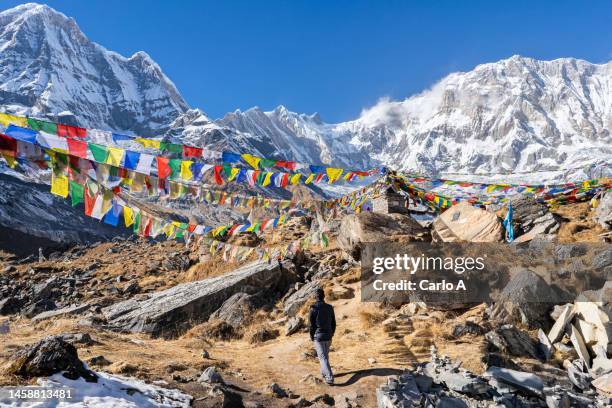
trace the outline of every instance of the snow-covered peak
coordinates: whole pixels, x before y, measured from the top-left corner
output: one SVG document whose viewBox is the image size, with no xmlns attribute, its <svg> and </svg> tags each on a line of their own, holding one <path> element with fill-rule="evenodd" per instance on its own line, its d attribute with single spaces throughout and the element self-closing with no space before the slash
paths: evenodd
<svg viewBox="0 0 612 408">
<path fill-rule="evenodd" d="M 45 5 L 29 3 L 0 13 L 0 103 L 13 112 L 30 114 L 56 120 L 59 112 L 68 111 L 73 112 L 78 125 L 148 135 L 163 134 L 175 118 L 187 110 L 188 106 L 172 82 L 163 73 L 160 67 L 144 52 L 138 52 L 130 57 L 124 57 L 90 41 L 81 31 L 75 21 Z"/>
</svg>

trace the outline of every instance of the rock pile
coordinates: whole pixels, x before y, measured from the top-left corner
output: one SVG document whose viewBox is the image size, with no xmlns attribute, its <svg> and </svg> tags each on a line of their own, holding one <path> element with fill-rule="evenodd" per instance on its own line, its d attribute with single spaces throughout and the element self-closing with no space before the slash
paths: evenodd
<svg viewBox="0 0 612 408">
<path fill-rule="evenodd" d="M 567 360 L 564 364 L 570 374 L 570 379 L 574 378 L 573 383 L 581 389 L 586 383 L 579 379 L 587 376 L 587 383 L 612 372 L 612 359 L 608 358 L 612 355 L 612 281 L 608 281 L 600 290 L 583 292 L 577 299 L 575 303 L 565 305 L 547 336 L 548 340 L 552 345 L 553 351 L 565 351 L 570 344 L 579 359 L 572 361 Z M 612 393 L 612 386 L 608 391 Z"/>
<path fill-rule="evenodd" d="M 377 388 L 377 398 L 378 408 L 431 407 L 540 407 L 544 408 L 571 407 L 608 407 L 612 402 L 612 398 L 597 388 L 581 390 L 565 388 L 557 384 L 547 384 L 536 374 L 500 367 L 491 367 L 480 377 L 461 367 L 461 361 L 452 361 L 449 357 L 438 356 L 436 349 L 432 346 L 431 361 L 417 366 L 415 370 L 406 372 L 399 376 L 389 377 L 386 383 Z"/>
<path fill-rule="evenodd" d="M 515 227 L 515 236 L 518 236 L 515 242 L 526 242 L 531 240 L 538 235 L 551 235 L 557 232 L 560 227 L 560 223 L 558 217 L 551 213 L 546 205 L 535 200 L 534 198 L 523 195 L 520 195 L 512 199 L 513 215 L 513 224 Z"/>
</svg>

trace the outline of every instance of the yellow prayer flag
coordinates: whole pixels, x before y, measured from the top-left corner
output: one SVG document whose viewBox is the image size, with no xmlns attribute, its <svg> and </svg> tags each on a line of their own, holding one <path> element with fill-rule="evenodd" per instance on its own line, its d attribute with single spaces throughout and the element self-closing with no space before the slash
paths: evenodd
<svg viewBox="0 0 612 408">
<path fill-rule="evenodd" d="M 140 137 L 135 139 L 137 141 L 136 142 L 140 143 L 143 147 L 148 148 L 160 149 L 161 147 L 161 142 L 157 140 L 143 138 L 141 137 Z"/>
<path fill-rule="evenodd" d="M 339 168 L 328 168 L 330 167 L 326 168 L 326 173 L 329 179 L 329 184 L 333 183 L 335 181 L 342 175 L 343 169 Z"/>
<path fill-rule="evenodd" d="M 0 123 L 3 127 L 7 127 L 11 124 L 18 125 L 16 126 L 23 127 L 27 127 L 27 118 L 25 117 L 21 117 L 14 115 L 4 113 L 0 113 Z"/>
<path fill-rule="evenodd" d="M 232 168 L 230 171 L 230 176 L 228 177 L 228 181 L 232 181 L 236 178 L 240 171 L 240 168 Z"/>
<path fill-rule="evenodd" d="M 266 172 L 266 174 L 264 180 L 262 184 L 262 186 L 266 186 L 270 184 L 271 180 L 272 172 Z"/>
<path fill-rule="evenodd" d="M 102 210 L 102 214 L 105 214 L 111 209 L 112 205 L 113 192 L 109 190 L 105 190 L 103 195 Z"/>
<path fill-rule="evenodd" d="M 259 169 L 259 164 L 261 160 L 261 158 L 254 156 L 250 154 L 242 154 L 242 159 L 246 162 L 252 167 L 257 170 Z"/>
<path fill-rule="evenodd" d="M 193 163 L 193 161 L 182 161 L 181 164 L 181 168 L 180 177 L 185 180 L 190 180 L 193 178 L 193 174 L 191 170 L 191 166 Z"/>
<path fill-rule="evenodd" d="M 121 148 L 111 147 L 107 147 L 108 153 L 106 163 L 107 164 L 117 167 L 121 166 L 125 150 Z"/>
<path fill-rule="evenodd" d="M 58 175 L 52 174 L 52 180 L 51 193 L 55 195 L 63 197 L 63 198 L 67 198 L 69 191 L 69 181 L 67 176 L 63 175 L 56 176 Z"/>
<path fill-rule="evenodd" d="M 302 175 L 301 173 L 297 173 L 293 175 L 292 175 L 290 179 L 290 183 L 293 185 L 294 185 L 298 184 L 300 179 Z"/>
<path fill-rule="evenodd" d="M 127 227 L 131 226 L 134 222 L 134 215 L 133 211 L 130 207 L 126 206 L 123 207 L 124 222 L 126 227 Z"/>
<path fill-rule="evenodd" d="M 314 180 L 315 174 L 313 173 L 311 173 L 305 181 L 305 184 L 309 184 Z"/>
</svg>

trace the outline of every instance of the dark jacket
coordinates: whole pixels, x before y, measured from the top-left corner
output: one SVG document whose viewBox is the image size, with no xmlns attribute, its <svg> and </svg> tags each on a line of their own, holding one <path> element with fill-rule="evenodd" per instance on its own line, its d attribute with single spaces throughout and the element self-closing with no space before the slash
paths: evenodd
<svg viewBox="0 0 612 408">
<path fill-rule="evenodd" d="M 318 301 L 310 308 L 310 334 L 311 340 L 324 341 L 330 341 L 335 333 L 336 325 L 334 310 L 332 306 L 322 301 Z"/>
</svg>

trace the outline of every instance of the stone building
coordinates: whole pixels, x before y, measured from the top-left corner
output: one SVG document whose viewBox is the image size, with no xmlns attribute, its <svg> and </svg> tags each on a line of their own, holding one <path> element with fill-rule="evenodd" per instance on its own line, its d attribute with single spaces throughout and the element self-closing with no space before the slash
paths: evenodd
<svg viewBox="0 0 612 408">
<path fill-rule="evenodd" d="M 405 214 L 409 214 L 408 204 L 406 198 L 399 194 L 395 192 L 392 188 L 388 188 L 385 192 L 378 197 L 372 200 L 372 211 L 376 213 L 389 214 L 394 213 Z"/>
</svg>

